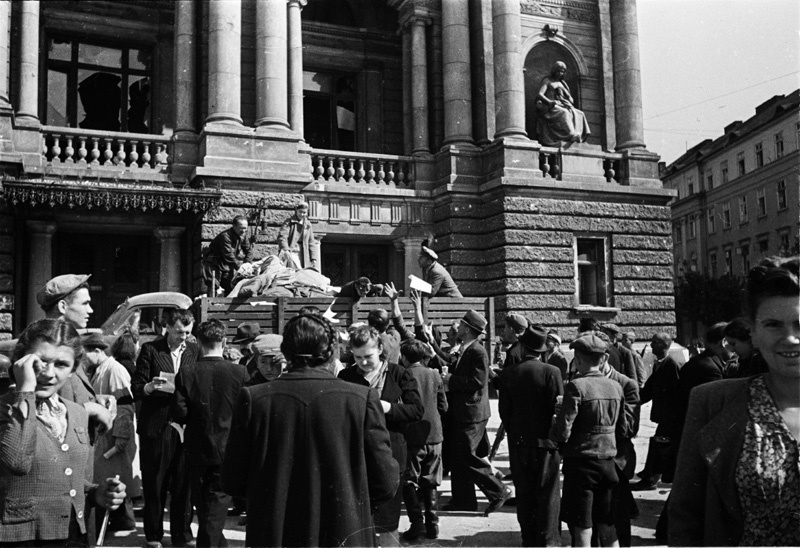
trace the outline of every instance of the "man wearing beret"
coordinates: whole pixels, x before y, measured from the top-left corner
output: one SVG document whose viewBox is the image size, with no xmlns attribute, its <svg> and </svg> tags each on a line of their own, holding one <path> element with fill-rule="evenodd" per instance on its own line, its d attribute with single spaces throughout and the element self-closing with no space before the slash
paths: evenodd
<svg viewBox="0 0 800 548">
<path fill-rule="evenodd" d="M 483 440 L 490 413 L 488 394 L 488 381 L 489 361 L 486 351 L 479 341 L 479 336 L 485 333 L 486 319 L 474 310 L 469 310 L 461 320 L 457 332 L 457 337 L 462 343 L 462 352 L 451 369 L 452 373 L 446 376 L 445 382 L 449 390 L 448 435 L 451 445 L 451 469 L 452 497 L 450 503 L 444 507 L 444 511 L 477 511 L 475 484 L 479 487 L 490 501 L 483 514 L 488 515 L 501 507 L 511 495 L 510 490 L 492 474 L 490 462 L 477 456 L 478 445 Z"/>
<path fill-rule="evenodd" d="M 607 361 L 608 344 L 594 333 L 590 332 L 581 335 L 569 345 L 576 352 L 573 362 L 578 372 L 575 378 L 565 385 L 563 400 L 550 431 L 550 439 L 562 445 L 564 483 L 561 506 L 561 519 L 569 525 L 573 546 L 591 546 L 593 523 L 601 546 L 619 546 L 615 528 L 615 518 L 612 504 L 613 490 L 617 482 L 614 459 L 617 453 L 615 432 L 623 411 L 623 390 L 619 383 L 607 378 L 601 371 Z"/>
<path fill-rule="evenodd" d="M 499 378 L 499 412 L 507 431 L 511 471 L 514 479 L 517 507 L 517 515 L 521 530 L 522 546 L 557 546 L 561 544 L 559 525 L 560 454 L 556 443 L 549 439 L 549 431 L 554 413 L 557 399 L 563 392 L 561 375 L 558 369 L 541 361 L 542 354 L 546 349 L 546 332 L 541 326 L 529 326 L 517 337 L 524 359 L 519 363 L 503 368 Z"/>
<path fill-rule="evenodd" d="M 462 298 L 462 295 L 451 276 L 444 267 L 438 261 L 438 255 L 431 249 L 427 246 L 423 245 L 418 258 L 418 263 L 423 272 L 423 280 L 430 284 L 432 287 L 430 298 L 437 297 L 449 297 Z"/>
</svg>

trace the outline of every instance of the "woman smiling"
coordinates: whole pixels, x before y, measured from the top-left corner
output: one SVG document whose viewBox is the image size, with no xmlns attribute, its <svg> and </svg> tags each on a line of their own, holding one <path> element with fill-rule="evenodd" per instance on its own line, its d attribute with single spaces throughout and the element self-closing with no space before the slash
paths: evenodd
<svg viewBox="0 0 800 548">
<path fill-rule="evenodd" d="M 701 545 L 746 545 L 753 546 L 800 545 L 800 465 L 798 447 L 800 439 L 800 285 L 798 278 L 799 257 L 767 259 L 751 271 L 748 278 L 748 306 L 753 326 L 752 339 L 768 366 L 768 372 L 748 378 L 717 381 L 698 387 L 691 393 L 669 508 L 669 543 L 676 546 Z"/>
</svg>

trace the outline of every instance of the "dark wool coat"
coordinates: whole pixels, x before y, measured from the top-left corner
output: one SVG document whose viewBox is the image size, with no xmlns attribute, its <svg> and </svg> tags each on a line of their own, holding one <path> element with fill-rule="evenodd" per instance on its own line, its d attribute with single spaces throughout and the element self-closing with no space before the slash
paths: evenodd
<svg viewBox="0 0 800 548">
<path fill-rule="evenodd" d="M 392 457 L 388 433 L 378 396 L 373 390 L 337 379 L 328 370 L 305 368 L 287 372 L 272 382 L 242 389 L 236 405 L 222 471 L 224 490 L 233 496 L 247 498 L 246 546 L 375 546 L 375 537 L 372 525 L 371 508 L 392 498 L 398 488 L 399 476 L 397 464 Z"/>
<path fill-rule="evenodd" d="M 175 373 L 171 355 L 166 337 L 143 344 L 137 362 L 137 366 L 131 381 L 132 389 L 135 399 L 142 401 L 137 416 L 138 421 L 137 432 L 140 436 L 156 438 L 161 436 L 169 421 L 169 410 L 172 394 L 156 390 L 147 396 L 143 387 L 162 372 Z M 198 344 L 187 341 L 185 350 L 181 358 L 181 367 L 195 362 L 199 353 Z"/>
<path fill-rule="evenodd" d="M 488 420 L 491 414 L 488 393 L 488 378 L 489 360 L 485 349 L 479 341 L 475 341 L 465 350 L 457 363 L 450 366 L 451 375 L 448 384 L 449 391 L 448 395 L 449 407 L 448 416 L 450 421 L 462 423 L 476 423 Z"/>
<path fill-rule="evenodd" d="M 744 520 L 735 477 L 736 469 L 744 442 L 745 430 L 748 421 L 749 387 L 752 377 L 747 379 L 734 379 L 704 384 L 692 391 L 669 504 L 669 541 L 671 546 L 737 546 L 742 538 Z"/>
</svg>

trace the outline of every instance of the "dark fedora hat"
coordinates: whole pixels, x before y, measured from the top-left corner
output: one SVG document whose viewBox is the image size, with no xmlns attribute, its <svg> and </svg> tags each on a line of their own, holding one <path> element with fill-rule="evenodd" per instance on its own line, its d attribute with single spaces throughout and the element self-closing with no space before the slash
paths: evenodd
<svg viewBox="0 0 800 548">
<path fill-rule="evenodd" d="M 481 334 L 485 333 L 485 329 L 487 324 L 487 320 L 483 316 L 477 312 L 473 310 L 469 310 L 464 316 L 461 321 L 469 327 Z"/>
<path fill-rule="evenodd" d="M 256 322 L 245 322 L 240 324 L 237 328 L 236 336 L 232 342 L 232 344 L 238 344 L 252 342 L 261 332 L 260 325 Z"/>
<path fill-rule="evenodd" d="M 103 335 L 97 332 L 90 332 L 90 333 L 82 335 L 81 341 L 84 348 L 89 349 L 100 349 L 104 350 L 108 348 L 109 344 L 105 341 Z"/>
<path fill-rule="evenodd" d="M 546 345 L 547 333 L 543 327 L 536 325 L 529 325 L 522 334 L 517 337 L 520 343 L 529 350 L 535 352 L 545 352 L 547 349 Z"/>
</svg>

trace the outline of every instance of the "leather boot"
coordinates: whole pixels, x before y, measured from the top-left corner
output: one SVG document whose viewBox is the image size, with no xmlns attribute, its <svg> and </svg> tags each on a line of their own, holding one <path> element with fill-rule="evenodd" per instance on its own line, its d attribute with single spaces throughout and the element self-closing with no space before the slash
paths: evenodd
<svg viewBox="0 0 800 548">
<path fill-rule="evenodd" d="M 427 538 L 432 539 L 438 538 L 439 530 L 438 524 L 439 520 L 438 516 L 435 512 L 438 510 L 437 499 L 437 492 L 436 487 L 427 487 L 420 490 L 420 491 L 425 509 L 425 529 Z"/>
<path fill-rule="evenodd" d="M 408 517 L 410 521 L 410 528 L 401 535 L 404 541 L 412 542 L 426 534 L 426 529 L 423 520 L 423 508 L 419 496 L 419 492 L 417 486 L 412 483 L 406 483 L 403 488 L 403 499 L 405 503 Z"/>
</svg>

